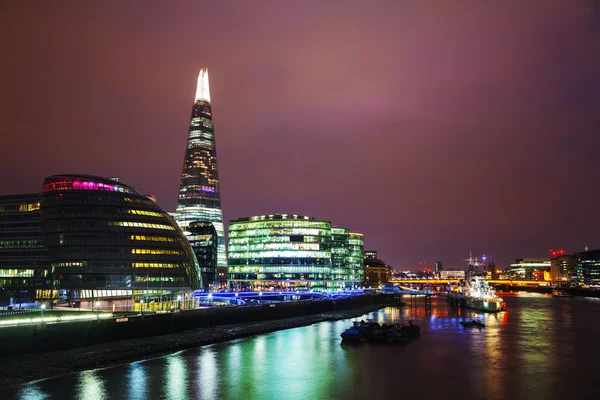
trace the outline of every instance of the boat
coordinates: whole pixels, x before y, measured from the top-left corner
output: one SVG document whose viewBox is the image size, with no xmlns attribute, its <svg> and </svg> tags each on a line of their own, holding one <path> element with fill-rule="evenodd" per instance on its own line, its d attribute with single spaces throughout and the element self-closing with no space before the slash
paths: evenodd
<svg viewBox="0 0 600 400">
<path fill-rule="evenodd" d="M 388 337 L 388 343 L 405 343 L 415 339 L 420 336 L 420 326 L 409 324 L 411 325 L 406 326 L 398 327 L 400 328 L 390 330 Z"/>
<path fill-rule="evenodd" d="M 469 262 L 467 271 L 466 271 L 464 284 L 461 286 L 464 302 L 467 307 L 480 311 L 491 312 L 498 312 L 504 310 L 507 306 L 501 297 L 497 296 L 494 288 L 490 286 L 485 276 L 487 272 L 482 270 L 482 265 L 475 256 L 475 258 L 470 254 L 469 258 L 464 260 Z"/>
<path fill-rule="evenodd" d="M 348 328 L 340 335 L 343 342 L 352 342 L 357 343 L 365 341 L 372 343 L 405 343 L 420 336 L 420 326 L 413 325 L 411 320 L 408 326 L 394 325 L 380 325 L 376 323 L 363 321 L 359 322 L 355 321 L 352 327 Z"/>
<path fill-rule="evenodd" d="M 370 332 L 381 327 L 376 322 L 354 321 L 353 326 L 347 329 L 341 333 L 342 340 L 348 342 L 359 342 L 366 341 Z"/>
<path fill-rule="evenodd" d="M 562 289 L 553 289 L 552 294 L 553 296 L 558 297 L 569 297 L 571 296 L 566 290 Z"/>
<path fill-rule="evenodd" d="M 469 327 L 485 328 L 485 324 L 477 320 L 472 320 L 470 321 L 461 321 L 460 324 L 461 325 L 466 328 Z"/>
</svg>

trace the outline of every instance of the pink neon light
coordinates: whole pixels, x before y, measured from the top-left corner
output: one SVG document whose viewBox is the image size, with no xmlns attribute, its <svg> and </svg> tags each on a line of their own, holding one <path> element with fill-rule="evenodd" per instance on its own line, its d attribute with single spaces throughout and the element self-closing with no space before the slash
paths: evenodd
<svg viewBox="0 0 600 400">
<path fill-rule="evenodd" d="M 79 190 L 106 191 L 129 193 L 133 193 L 132 190 L 122 186 L 114 185 L 91 181 L 84 181 L 79 179 L 65 178 L 57 181 L 44 184 L 43 188 L 44 192 L 62 191 Z"/>
</svg>

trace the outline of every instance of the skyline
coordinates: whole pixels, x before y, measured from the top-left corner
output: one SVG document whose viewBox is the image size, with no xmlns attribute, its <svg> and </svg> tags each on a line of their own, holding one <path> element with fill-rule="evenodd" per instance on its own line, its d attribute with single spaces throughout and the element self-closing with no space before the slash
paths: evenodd
<svg viewBox="0 0 600 400">
<path fill-rule="evenodd" d="M 568 252 L 599 248 L 594 183 L 600 176 L 593 151 L 599 144 L 600 118 L 595 115 L 600 98 L 600 25 L 592 1 L 531 2 L 519 8 L 521 19 L 515 19 L 511 4 L 478 6 L 384 5 L 365 7 L 262 2 L 234 7 L 203 4 L 203 33 L 198 39 L 194 18 L 200 6 L 189 3 L 177 10 L 155 4 L 145 5 L 140 19 L 136 5 L 109 3 L 100 9 L 91 4 L 1 4 L 0 33 L 9 56 L 0 68 L 7 92 L 1 101 L 2 194 L 40 191 L 43 178 L 52 174 L 77 173 L 116 177 L 145 193 L 155 194 L 162 209 L 175 212 L 183 151 L 197 71 L 206 65 L 211 71 L 212 104 L 217 127 L 223 214 L 226 221 L 253 215 L 295 213 L 327 220 L 365 234 L 365 249 L 378 251 L 380 258 L 397 269 L 416 269 L 419 262 L 441 260 L 445 267 L 462 267 L 470 249 L 506 268 L 516 258 L 550 257 L 550 249 L 563 248 Z M 509 24 L 515 29 L 498 33 L 497 28 Z M 19 24 L 27 14 L 32 26 Z"/>
</svg>

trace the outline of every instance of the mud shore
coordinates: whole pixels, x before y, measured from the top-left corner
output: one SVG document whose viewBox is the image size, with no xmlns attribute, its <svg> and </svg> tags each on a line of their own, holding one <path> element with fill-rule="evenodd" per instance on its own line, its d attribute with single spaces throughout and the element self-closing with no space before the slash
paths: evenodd
<svg viewBox="0 0 600 400">
<path fill-rule="evenodd" d="M 191 348 L 287 329 L 309 325 L 320 322 L 354 318 L 387 306 L 384 304 L 373 304 L 344 310 L 272 320 L 231 325 L 223 325 L 212 328 L 201 328 L 160 336 L 156 336 L 139 339 L 118 341 L 88 346 L 76 349 L 20 356 L 0 359 L 0 388 L 17 385 L 36 380 L 74 373 L 85 370 L 101 368 L 152 358 Z"/>
</svg>

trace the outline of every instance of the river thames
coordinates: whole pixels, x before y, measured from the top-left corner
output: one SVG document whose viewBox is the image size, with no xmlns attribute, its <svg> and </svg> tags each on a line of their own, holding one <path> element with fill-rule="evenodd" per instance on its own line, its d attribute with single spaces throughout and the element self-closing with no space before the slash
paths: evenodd
<svg viewBox="0 0 600 400">
<path fill-rule="evenodd" d="M 504 294 L 508 311 L 496 314 L 480 314 L 467 310 L 460 312 L 448 307 L 443 298 L 435 298 L 431 314 L 426 314 L 422 302 L 416 308 L 409 305 L 401 309 L 389 307 L 363 317 L 385 323 L 407 323 L 410 319 L 421 327 L 421 337 L 405 345 L 341 345 L 340 333 L 351 324 L 350 320 L 327 322 L 189 350 L 158 358 L 34 382 L 2 390 L 2 399 L 220 399 L 398 399 L 403 397 L 461 399 L 538 399 L 599 398 L 596 384 L 600 379 L 600 300 L 583 298 L 555 298 L 547 294 Z M 466 329 L 458 325 L 462 318 L 479 317 L 486 325 L 485 329 Z"/>
</svg>

